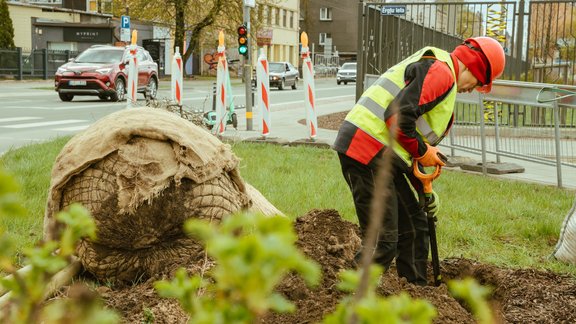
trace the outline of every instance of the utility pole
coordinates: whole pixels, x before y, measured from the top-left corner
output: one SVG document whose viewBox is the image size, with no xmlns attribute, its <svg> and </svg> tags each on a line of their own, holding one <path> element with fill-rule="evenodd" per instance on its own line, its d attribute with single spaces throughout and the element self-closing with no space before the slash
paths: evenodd
<svg viewBox="0 0 576 324">
<path fill-rule="evenodd" d="M 250 23 L 250 8 L 255 6 L 255 0 L 244 0 L 243 14 L 244 22 L 246 26 L 248 38 L 248 50 L 247 54 L 244 59 L 244 71 L 245 93 L 246 115 L 246 124 L 247 130 L 253 130 L 253 122 L 252 91 L 251 82 L 252 64 L 251 36 L 250 32 L 251 28 Z"/>
</svg>

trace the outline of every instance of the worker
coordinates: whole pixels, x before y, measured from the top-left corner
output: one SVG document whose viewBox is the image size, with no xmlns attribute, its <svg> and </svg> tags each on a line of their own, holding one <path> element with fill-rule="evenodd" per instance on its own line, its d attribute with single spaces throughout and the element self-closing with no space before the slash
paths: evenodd
<svg viewBox="0 0 576 324">
<path fill-rule="evenodd" d="M 437 212 L 441 203 L 435 191 L 425 206 L 420 205 L 412 189 L 421 192 L 423 185 L 413 176 L 411 167 L 414 159 L 424 167 L 445 166 L 444 157 L 436 146 L 444 137 L 452 125 L 456 94 L 475 90 L 485 93 L 491 91 L 492 81 L 502 75 L 505 64 L 505 55 L 502 47 L 496 40 L 486 37 L 475 37 L 467 39 L 450 53 L 435 47 L 425 47 L 389 69 L 365 91 L 346 117 L 340 128 L 333 147 L 338 153 L 343 175 L 351 191 L 363 241 L 368 227 L 376 173 L 379 160 L 390 141 L 389 129 L 394 129 L 393 159 L 383 163 L 392 163 L 392 179 L 387 179 L 391 193 L 384 205 L 384 216 L 373 255 L 374 261 L 387 270 L 395 258 L 398 275 L 417 285 L 427 285 L 427 263 L 429 247 L 429 236 L 425 212 Z M 359 260 L 360 250 L 355 260 Z"/>
</svg>

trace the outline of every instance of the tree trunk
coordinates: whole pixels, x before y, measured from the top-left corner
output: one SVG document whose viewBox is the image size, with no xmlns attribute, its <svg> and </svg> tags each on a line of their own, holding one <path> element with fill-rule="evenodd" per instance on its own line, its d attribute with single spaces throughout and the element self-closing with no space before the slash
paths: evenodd
<svg viewBox="0 0 576 324">
<path fill-rule="evenodd" d="M 174 0 L 175 14 L 175 36 L 174 51 L 176 50 L 176 46 L 180 48 L 180 53 L 182 53 L 184 49 L 185 29 L 186 31 L 185 24 L 185 9 L 188 4 L 188 0 Z"/>
<path fill-rule="evenodd" d="M 200 38 L 202 30 L 206 27 L 211 26 L 214 22 L 217 15 L 221 12 L 223 5 L 224 0 L 215 0 L 212 8 L 204 18 L 197 24 L 193 26 L 191 38 L 189 44 L 187 44 L 187 48 L 185 53 L 182 58 L 183 62 L 187 62 L 191 55 L 199 50 L 200 46 Z M 178 15 L 177 18 L 177 22 L 176 26 L 178 31 Z M 177 35 L 175 40 L 178 41 Z M 186 75 L 186 71 L 184 71 L 184 75 Z"/>
</svg>

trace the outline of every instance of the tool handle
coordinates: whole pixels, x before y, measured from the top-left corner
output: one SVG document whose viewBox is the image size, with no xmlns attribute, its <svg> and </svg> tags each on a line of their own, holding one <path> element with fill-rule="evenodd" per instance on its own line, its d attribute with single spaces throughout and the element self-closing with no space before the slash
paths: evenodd
<svg viewBox="0 0 576 324">
<path fill-rule="evenodd" d="M 436 225 L 435 223 L 436 219 L 433 215 L 432 217 L 428 216 L 428 224 L 430 239 L 430 247 L 432 259 L 434 286 L 440 286 L 442 279 L 440 269 L 440 263 L 439 259 L 437 242 L 436 231 Z"/>
<path fill-rule="evenodd" d="M 437 165 L 433 173 L 427 174 L 420 171 L 418 161 L 414 160 L 413 165 L 413 172 L 416 177 L 417 178 L 422 182 L 424 189 L 424 194 L 428 194 L 432 193 L 432 181 L 436 179 L 440 175 L 441 171 L 441 166 Z"/>
</svg>

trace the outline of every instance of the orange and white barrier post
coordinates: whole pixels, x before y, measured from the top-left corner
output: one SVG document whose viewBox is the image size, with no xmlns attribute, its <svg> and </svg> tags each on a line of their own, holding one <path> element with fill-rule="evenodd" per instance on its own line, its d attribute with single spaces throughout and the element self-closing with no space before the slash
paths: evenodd
<svg viewBox="0 0 576 324">
<path fill-rule="evenodd" d="M 137 48 L 137 30 L 132 30 L 131 43 L 129 50 L 130 55 L 129 59 L 128 72 L 127 98 L 127 108 L 134 107 L 136 106 L 136 99 L 138 84 L 138 71 Z"/>
<path fill-rule="evenodd" d="M 305 31 L 301 35 L 303 65 L 303 76 L 305 96 L 306 120 L 310 139 L 314 140 L 317 135 L 317 115 L 315 109 L 315 86 L 313 65 L 310 56 L 308 45 L 308 38 Z"/>
<path fill-rule="evenodd" d="M 183 83 L 183 67 L 182 60 L 181 56 L 179 52 L 179 47 L 176 47 L 172 62 L 171 87 L 171 97 L 173 102 L 177 103 L 178 107 L 182 105 L 182 95 L 183 91 L 182 87 Z"/>
<path fill-rule="evenodd" d="M 128 89 L 127 87 L 128 94 L 126 97 L 126 108 L 136 107 L 136 95 L 138 91 L 138 56 L 136 55 L 137 49 L 136 41 L 138 37 L 138 31 L 133 29 L 132 34 L 132 41 L 128 49 L 130 52 L 130 56 L 128 66 Z"/>
<path fill-rule="evenodd" d="M 262 118 L 262 137 L 266 138 L 269 135 L 271 123 L 270 122 L 270 110 L 269 95 L 270 91 L 269 80 L 269 71 L 268 62 L 265 54 L 261 51 L 260 55 L 258 58 L 258 62 L 256 70 L 257 74 L 257 84 L 258 106 L 260 110 Z"/>
<path fill-rule="evenodd" d="M 227 86 L 228 69 L 224 43 L 224 34 L 221 30 L 218 37 L 219 41 L 219 45 L 217 49 L 218 62 L 217 66 L 216 97 L 216 121 L 217 123 L 214 128 L 217 135 L 222 135 L 225 130 L 226 109 L 229 96 L 227 92 L 228 91 Z"/>
</svg>

